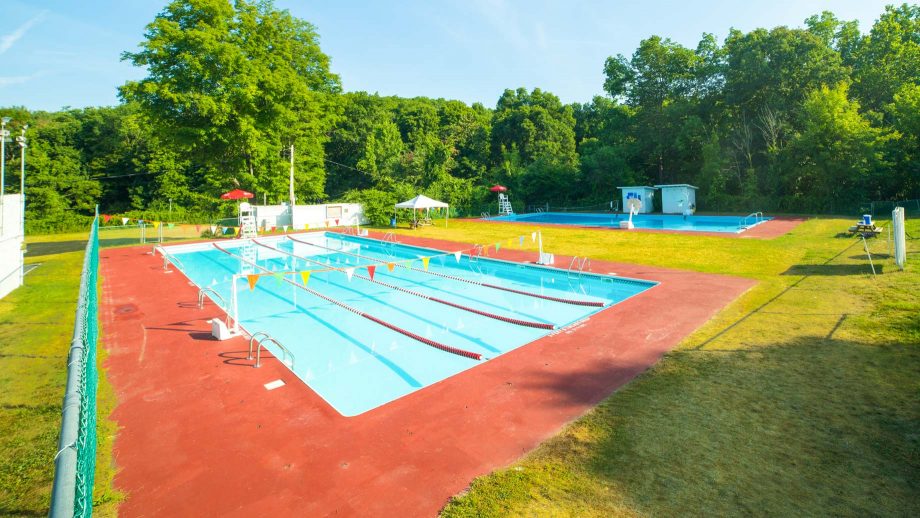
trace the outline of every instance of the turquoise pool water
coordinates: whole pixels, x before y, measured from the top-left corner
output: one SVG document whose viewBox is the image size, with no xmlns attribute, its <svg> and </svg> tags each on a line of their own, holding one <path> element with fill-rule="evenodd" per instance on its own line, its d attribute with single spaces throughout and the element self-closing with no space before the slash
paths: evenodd
<svg viewBox="0 0 920 518">
<path fill-rule="evenodd" d="M 691 216 L 652 214 L 641 214 L 633 216 L 632 220 L 635 228 L 692 231 L 738 233 L 770 219 L 770 217 L 752 218 L 747 219 L 733 216 Z M 519 214 L 493 217 L 489 220 L 502 221 L 537 223 L 564 224 L 578 226 L 587 226 L 619 228 L 620 222 L 628 219 L 628 215 L 613 213 L 606 214 L 600 213 L 566 213 L 542 212 L 540 213 Z"/>
<path fill-rule="evenodd" d="M 483 363 L 553 332 L 588 316 L 654 286 L 654 282 L 591 274 L 571 276 L 564 270 L 461 255 L 458 260 L 451 250 L 441 251 L 330 233 L 312 233 L 219 242 L 222 251 L 209 243 L 161 247 L 177 267 L 198 287 L 215 289 L 230 307 L 235 286 L 239 323 L 249 333 L 266 331 L 295 356 L 291 370 L 336 410 L 347 417 L 357 415 Z M 438 349 L 434 344 L 481 356 L 479 360 Z M 246 275 L 262 274 L 251 291 Z M 300 273 L 271 273 L 311 271 L 306 286 Z M 279 359 L 282 352 L 270 343 L 267 347 Z M 367 265 L 375 266 L 373 281 L 369 280 Z M 430 257 L 426 272 L 422 257 Z M 390 271 L 386 263 L 401 264 Z M 355 268 L 350 278 L 345 269 Z"/>
</svg>

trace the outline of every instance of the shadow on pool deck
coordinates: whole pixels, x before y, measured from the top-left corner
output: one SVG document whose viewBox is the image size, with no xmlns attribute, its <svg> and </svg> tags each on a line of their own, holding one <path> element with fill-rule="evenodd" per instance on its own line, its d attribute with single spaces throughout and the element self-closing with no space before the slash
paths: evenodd
<svg viewBox="0 0 920 518">
<path fill-rule="evenodd" d="M 102 251 L 101 261 L 104 283 L 101 312 L 109 378 L 120 401 L 112 416 L 121 427 L 115 446 L 119 469 L 115 485 L 129 495 L 119 510 L 122 515 L 225 516 L 280 515 L 431 516 L 477 476 L 514 461 L 641 372 L 735 298 L 755 284 L 753 280 L 595 261 L 595 271 L 617 271 L 620 275 L 662 281 L 660 285 L 590 317 L 585 325 L 558 332 L 356 417 L 342 417 L 279 362 L 266 356 L 261 369 L 248 368 L 248 341 L 240 337 L 224 342 L 193 339 L 189 333 L 208 333 L 206 319 L 221 316 L 213 305 L 200 309 L 178 303 L 192 299 L 197 291 L 181 274 L 164 275 L 151 270 L 159 261 L 141 247 Z M 401 236 L 404 243 L 453 249 L 457 243 Z M 498 258 L 521 261 L 532 260 L 533 253 L 502 250 Z M 133 303 L 138 309 L 123 319 L 114 311 Z M 286 386 L 267 392 L 262 384 L 281 379 Z M 176 334 L 176 323 L 191 323 Z"/>
</svg>

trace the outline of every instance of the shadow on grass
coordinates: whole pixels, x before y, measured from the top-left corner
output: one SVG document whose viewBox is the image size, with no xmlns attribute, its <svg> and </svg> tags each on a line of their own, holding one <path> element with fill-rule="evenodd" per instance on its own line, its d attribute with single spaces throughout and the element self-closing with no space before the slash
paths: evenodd
<svg viewBox="0 0 920 518">
<path fill-rule="evenodd" d="M 869 264 L 830 264 L 812 265 L 806 264 L 794 265 L 781 274 L 783 275 L 802 276 L 835 276 L 858 275 L 871 275 L 872 271 Z M 877 274 L 883 273 L 884 265 L 879 264 L 875 264 L 875 270 Z"/>
<path fill-rule="evenodd" d="M 27 244 L 26 257 L 35 257 L 58 254 L 85 250 L 87 242 L 87 240 L 70 240 L 72 241 L 42 242 L 33 242 Z"/>
<path fill-rule="evenodd" d="M 576 462 L 608 487 L 621 488 L 639 513 L 654 515 L 731 515 L 755 513 L 769 515 L 919 515 L 920 441 L 920 397 L 910 384 L 920 376 L 920 348 L 905 346 L 873 346 L 819 337 L 806 337 L 773 347 L 717 354 L 701 351 L 675 351 L 667 367 L 656 370 L 600 405 L 588 421 L 596 435 L 587 455 Z M 550 453 L 573 439 L 568 433 L 545 447 Z"/>
</svg>

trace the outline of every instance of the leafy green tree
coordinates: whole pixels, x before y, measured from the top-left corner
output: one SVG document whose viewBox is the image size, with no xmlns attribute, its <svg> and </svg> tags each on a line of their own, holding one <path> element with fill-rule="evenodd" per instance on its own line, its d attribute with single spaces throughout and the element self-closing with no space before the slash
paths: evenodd
<svg viewBox="0 0 920 518">
<path fill-rule="evenodd" d="M 314 26 L 274 7 L 271 1 L 173 0 L 147 28 L 146 37 L 139 51 L 123 53 L 123 58 L 148 70 L 147 78 L 125 84 L 120 91 L 122 98 L 136 103 L 155 125 L 158 138 L 188 155 L 205 170 L 203 178 L 211 193 L 238 185 L 274 194 L 287 191 L 287 166 L 284 152 L 292 143 L 297 149 L 298 170 L 302 172 L 297 188 L 304 197 L 322 197 L 324 191 L 323 142 L 339 111 L 334 94 L 340 90 L 338 78 L 329 71 L 328 57 L 321 52 Z"/>
<path fill-rule="evenodd" d="M 904 84 L 920 84 L 920 6 L 916 5 L 903 4 L 899 6 L 888 6 L 873 27 L 856 52 L 853 89 L 855 94 L 865 108 L 881 112 L 885 106 L 892 101 L 894 95 Z"/>
</svg>

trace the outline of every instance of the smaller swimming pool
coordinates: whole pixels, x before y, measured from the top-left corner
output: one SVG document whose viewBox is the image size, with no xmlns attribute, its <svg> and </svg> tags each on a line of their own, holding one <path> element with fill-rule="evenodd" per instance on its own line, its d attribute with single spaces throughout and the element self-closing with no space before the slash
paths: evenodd
<svg viewBox="0 0 920 518">
<path fill-rule="evenodd" d="M 647 229 L 733 233 L 738 233 L 771 219 L 770 217 L 747 218 L 732 216 L 693 216 L 650 214 L 633 215 L 632 220 L 635 228 Z M 620 222 L 628 219 L 628 214 L 610 213 L 573 213 L 539 212 L 535 213 L 506 215 L 488 218 L 489 220 L 498 221 L 557 224 L 594 227 L 619 228 Z"/>
</svg>

